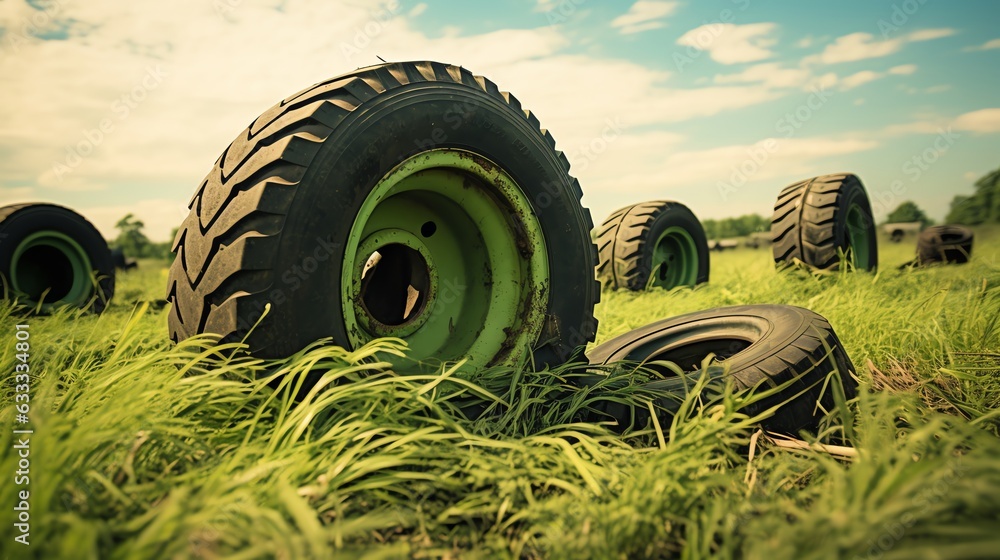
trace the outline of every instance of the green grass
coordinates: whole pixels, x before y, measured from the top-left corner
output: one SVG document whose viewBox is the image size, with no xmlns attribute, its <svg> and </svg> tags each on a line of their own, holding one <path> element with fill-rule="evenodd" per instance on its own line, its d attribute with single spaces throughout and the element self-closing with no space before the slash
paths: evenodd
<svg viewBox="0 0 1000 560">
<path fill-rule="evenodd" d="M 1000 415 L 1000 230 L 979 230 L 973 264 L 901 271 L 894 268 L 912 256 L 913 244 L 883 245 L 879 274 L 775 272 L 767 249 L 713 254 L 712 281 L 700 288 L 637 294 L 605 292 L 598 310 L 601 341 L 658 319 L 715 306 L 764 302 L 803 305 L 827 317 L 846 346 L 864 388 L 847 418 L 832 416 L 821 433 L 803 438 L 854 447 L 853 460 L 816 450 L 788 450 L 761 436 L 740 408 L 746 398 L 726 392 L 710 400 L 691 397 L 671 424 L 641 427 L 619 436 L 607 426 L 577 422 L 592 394 L 567 389 L 580 368 L 536 372 L 527 367 L 489 370 L 462 378 L 447 368 L 422 376 L 396 377 L 376 353 L 403 351 L 390 340 L 353 351 L 318 345 L 286 360 L 264 363 L 199 338 L 174 346 L 166 340 L 166 310 L 156 307 L 166 281 L 163 263 L 147 262 L 120 277 L 114 305 L 100 318 L 64 310 L 52 316 L 24 318 L 0 306 L 0 361 L 5 372 L 15 369 L 14 324 L 27 321 L 31 334 L 31 547 L 14 543 L 15 529 L 7 517 L 15 503 L 13 417 L 14 375 L 2 386 L 4 430 L 0 432 L 0 502 L 4 510 L 0 556 L 50 558 L 251 558 L 405 557 L 962 558 L 995 557 L 1000 548 Z M 621 370 L 606 383 L 620 399 L 641 405 L 644 397 Z M 468 421 L 458 407 L 473 401 L 496 412 Z M 298 401 L 292 397 L 309 374 L 322 382 Z"/>
</svg>

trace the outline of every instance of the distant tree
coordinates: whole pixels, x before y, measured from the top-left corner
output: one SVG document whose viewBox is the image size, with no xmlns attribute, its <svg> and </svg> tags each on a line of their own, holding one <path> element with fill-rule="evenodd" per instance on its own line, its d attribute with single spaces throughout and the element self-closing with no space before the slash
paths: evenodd
<svg viewBox="0 0 1000 560">
<path fill-rule="evenodd" d="M 756 214 L 749 214 L 736 217 L 724 218 L 719 220 L 711 219 L 702 220 L 702 225 L 709 239 L 717 239 L 746 236 L 759 231 L 764 231 L 770 228 L 770 222 L 768 219 Z"/>
<path fill-rule="evenodd" d="M 905 201 L 889 214 L 886 221 L 889 223 L 906 222 L 921 222 L 922 226 L 927 226 L 933 224 L 933 220 L 928 217 L 925 212 L 921 209 L 912 201 Z"/>
<path fill-rule="evenodd" d="M 970 196 L 959 195 L 953 198 L 950 210 L 946 218 L 946 222 L 968 225 L 976 225 L 984 223 L 1000 223 L 1000 168 L 988 173 L 975 182 L 975 192 Z"/>
<path fill-rule="evenodd" d="M 144 223 L 136 218 L 130 213 L 117 222 L 115 227 L 120 231 L 117 238 L 111 242 L 112 246 L 122 249 L 125 255 L 130 258 L 144 258 L 167 259 L 171 257 L 171 248 L 173 237 L 168 241 L 160 243 L 154 243 L 143 233 Z M 176 227 L 171 235 L 176 235 Z"/>
<path fill-rule="evenodd" d="M 147 236 L 143 233 L 144 223 L 140 220 L 136 219 L 133 214 L 129 213 L 117 222 L 115 226 L 119 231 L 118 237 L 114 240 L 114 245 L 122 250 L 127 257 L 136 258 L 149 256 L 151 243 Z"/>
</svg>

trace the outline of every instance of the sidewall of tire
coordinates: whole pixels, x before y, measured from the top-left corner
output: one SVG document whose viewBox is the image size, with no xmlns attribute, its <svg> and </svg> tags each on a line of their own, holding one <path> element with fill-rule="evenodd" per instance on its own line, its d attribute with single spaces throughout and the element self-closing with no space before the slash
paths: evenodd
<svg viewBox="0 0 1000 560">
<path fill-rule="evenodd" d="M 844 248 L 848 247 L 849 237 L 847 227 L 848 222 L 847 217 L 850 207 L 856 204 L 860 207 L 867 231 L 868 245 L 868 265 L 857 267 L 864 270 L 876 270 L 878 263 L 878 255 L 877 234 L 870 201 L 865 188 L 858 177 L 854 175 L 849 175 L 844 181 L 844 192 L 838 206 L 834 233 L 836 241 L 838 247 Z"/>
</svg>

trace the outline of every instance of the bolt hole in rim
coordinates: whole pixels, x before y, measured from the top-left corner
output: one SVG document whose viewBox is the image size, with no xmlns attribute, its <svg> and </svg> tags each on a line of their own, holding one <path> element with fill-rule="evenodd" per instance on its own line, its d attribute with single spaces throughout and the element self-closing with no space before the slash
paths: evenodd
<svg viewBox="0 0 1000 560">
<path fill-rule="evenodd" d="M 680 286 L 692 286 L 697 283 L 699 263 L 697 247 L 693 238 L 683 227 L 673 226 L 666 229 L 659 237 L 654 247 L 652 259 L 653 268 L 656 272 L 652 277 L 652 285 L 668 289 Z"/>
<path fill-rule="evenodd" d="M 343 315 L 350 342 L 355 348 L 379 336 L 405 339 L 410 349 L 408 359 L 389 357 L 399 371 L 414 368 L 414 361 L 468 359 L 467 367 L 514 362 L 538 340 L 545 317 L 549 281 L 548 258 L 541 228 L 523 191 L 505 171 L 484 157 L 459 149 L 435 149 L 414 155 L 393 168 L 377 183 L 358 211 L 346 244 L 341 282 Z"/>
<path fill-rule="evenodd" d="M 12 256 L 10 270 L 12 287 L 17 292 L 26 296 L 30 302 L 35 303 L 44 300 L 44 305 L 63 303 L 75 305 L 84 305 L 92 293 L 91 262 L 85 250 L 73 239 L 62 233 L 50 230 L 42 230 L 29 235 L 19 243 Z"/>
<path fill-rule="evenodd" d="M 865 219 L 863 209 L 857 204 L 851 204 L 849 207 L 846 221 L 847 237 L 847 246 L 845 249 L 850 251 L 851 255 L 851 262 L 854 267 L 859 269 L 868 267 L 869 242 L 868 235 L 868 230 L 865 226 Z"/>
</svg>

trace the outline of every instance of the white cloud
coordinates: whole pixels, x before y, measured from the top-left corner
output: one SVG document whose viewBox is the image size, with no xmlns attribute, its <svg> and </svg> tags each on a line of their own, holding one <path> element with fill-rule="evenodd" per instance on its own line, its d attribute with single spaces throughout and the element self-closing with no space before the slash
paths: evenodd
<svg viewBox="0 0 1000 560">
<path fill-rule="evenodd" d="M 865 70 L 845 77 L 839 81 L 839 88 L 844 91 L 855 88 L 878 79 L 885 75 L 874 71 Z"/>
<path fill-rule="evenodd" d="M 784 96 L 766 84 L 732 84 L 683 89 L 669 86 L 670 74 L 623 60 L 561 53 L 571 42 L 557 27 L 499 31 L 469 36 L 452 29 L 433 39 L 415 30 L 404 12 L 388 13 L 376 2 L 355 1 L 333 4 L 286 0 L 279 10 L 260 1 L 244 0 L 231 9 L 215 11 L 228 3 L 184 0 L 166 4 L 93 0 L 65 3 L 58 20 L 71 23 L 67 41 L 28 40 L 15 55 L 0 56 L 0 73 L 17 77 L 0 90 L 0 104 L 8 108 L 0 128 L 0 186 L 32 185 L 32 191 L 3 189 L 2 198 L 28 196 L 70 205 L 98 216 L 105 229 L 128 211 L 147 222 L 147 236 L 162 241 L 181 220 L 174 210 L 184 205 L 227 144 L 262 111 L 303 87 L 377 61 L 376 54 L 388 60 L 429 59 L 461 64 L 514 92 L 554 135 L 575 165 L 572 172 L 588 185 L 588 193 L 615 192 L 620 182 L 596 176 L 597 160 L 589 161 L 582 151 L 601 135 L 610 121 L 628 127 L 655 127 L 751 106 Z M 32 11 L 23 0 L 0 1 L 0 18 L 16 21 Z M 87 156 L 69 172 L 57 176 L 52 168 L 80 146 L 86 146 Z M 594 76 L 614 76 L 615 99 L 593 94 Z M 153 88 L 140 88 L 150 67 L 162 66 L 163 80 Z M 612 142 L 598 160 L 617 158 L 625 143 Z M 141 93 L 124 119 L 119 107 L 123 97 Z M 659 167 L 659 160 L 633 162 L 636 174 Z M 86 145 L 104 121 L 112 126 L 93 147 Z M 661 151 L 672 136 L 655 137 Z M 170 209 L 157 218 L 155 210 Z"/>
<path fill-rule="evenodd" d="M 630 34 L 658 28 L 664 27 L 663 18 L 672 14 L 678 6 L 678 2 L 661 0 L 639 0 L 630 7 L 628 11 L 612 20 L 611 26 L 620 30 L 621 34 Z"/>
<path fill-rule="evenodd" d="M 25 187 L 10 187 L 0 188 L 0 206 L 4 206 L 16 203 L 31 202 L 35 200 L 34 194 L 35 190 L 33 187 Z"/>
<path fill-rule="evenodd" d="M 906 64 L 892 67 L 888 70 L 889 74 L 898 75 L 910 75 L 916 72 L 918 68 L 916 64 Z"/>
<path fill-rule="evenodd" d="M 763 63 L 750 66 L 738 73 L 721 75 L 716 75 L 714 81 L 718 84 L 743 83 L 761 83 L 768 87 L 779 88 L 796 88 L 804 86 L 811 79 L 811 74 L 809 70 L 801 68 L 794 68 L 784 67 L 778 63 Z"/>
<path fill-rule="evenodd" d="M 963 114 L 956 118 L 953 125 L 955 129 L 979 133 L 993 133 L 1000 132 L 1000 108 L 988 108 L 970 112 Z"/>
<path fill-rule="evenodd" d="M 993 39 L 986 42 L 981 45 L 975 46 L 971 46 L 964 49 L 966 51 L 983 51 L 987 50 L 1000 49 L 1000 38 L 996 38 L 998 39 Z"/>
<path fill-rule="evenodd" d="M 983 175 L 983 174 L 972 171 L 968 171 L 963 174 L 963 178 L 970 181 L 974 181 L 978 179 L 979 177 Z"/>
<path fill-rule="evenodd" d="M 173 199 L 147 199 L 131 204 L 115 204 L 103 206 L 82 206 L 74 209 L 92 223 L 106 239 L 114 239 L 118 235 L 115 225 L 120 219 L 130 213 L 145 224 L 143 230 L 152 240 L 161 242 L 169 240 L 170 232 L 180 224 L 187 215 L 188 211 L 185 205 Z"/>
<path fill-rule="evenodd" d="M 778 28 L 775 23 L 760 23 L 741 25 L 726 23 L 710 23 L 688 31 L 677 40 L 677 44 L 691 47 L 708 52 L 712 59 L 723 64 L 732 64 L 759 61 L 772 57 L 773 53 L 770 49 L 777 41 L 769 36 Z"/>
<path fill-rule="evenodd" d="M 823 162 L 827 159 L 872 149 L 879 145 L 876 140 L 847 138 L 841 139 L 816 137 L 765 139 L 749 144 L 738 144 L 700 150 L 684 150 L 682 138 L 660 138 L 658 133 L 626 134 L 617 142 L 613 153 L 609 152 L 594 163 L 593 182 L 617 186 L 612 189 L 603 189 L 587 195 L 596 205 L 611 210 L 629 203 L 667 196 L 684 200 L 698 192 L 700 199 L 710 201 L 704 208 L 691 205 L 696 214 L 706 216 L 759 212 L 766 213 L 773 203 L 777 185 L 798 177 L 816 175 L 816 170 L 827 167 Z M 594 218 L 599 221 L 605 214 L 595 213 Z"/>
<path fill-rule="evenodd" d="M 952 88 L 951 84 L 938 84 L 940 85 L 931 86 L 925 89 L 923 93 L 931 94 L 940 93 L 951 90 Z"/>
<path fill-rule="evenodd" d="M 956 31 L 950 28 L 938 28 L 934 29 L 929 29 L 917 30 L 904 37 L 905 41 L 912 42 L 931 40 L 942 38 L 954 35 Z"/>
<path fill-rule="evenodd" d="M 914 122 L 891 125 L 883 129 L 879 134 L 885 136 L 896 136 L 918 134 L 940 134 L 950 128 L 954 130 L 984 134 L 1000 132 L 1000 108 L 986 108 L 962 114 L 954 118 L 949 118 L 937 115 L 922 115 Z"/>
<path fill-rule="evenodd" d="M 883 40 L 876 40 L 872 33 L 858 32 L 839 37 L 832 43 L 827 45 L 821 54 L 805 58 L 805 62 L 831 64 L 883 57 L 896 53 L 906 44 L 912 42 L 931 40 L 949 36 L 955 33 L 954 29 L 943 28 L 918 30 L 899 38 Z"/>
<path fill-rule="evenodd" d="M 424 13 L 428 6 L 426 3 L 422 2 L 413 7 L 408 13 L 408 16 L 412 18 L 416 17 Z"/>
</svg>

